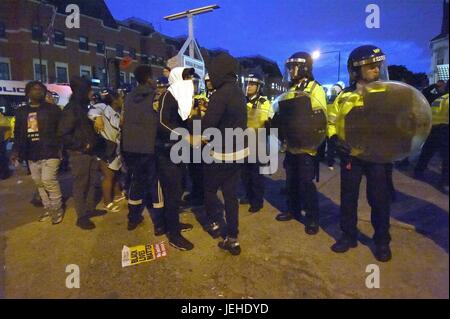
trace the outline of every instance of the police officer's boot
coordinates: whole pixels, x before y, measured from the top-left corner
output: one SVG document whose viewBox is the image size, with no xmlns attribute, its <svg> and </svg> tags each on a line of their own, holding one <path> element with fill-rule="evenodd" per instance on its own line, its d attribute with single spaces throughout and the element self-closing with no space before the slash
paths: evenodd
<svg viewBox="0 0 450 319">
<path fill-rule="evenodd" d="M 345 235 L 338 239 L 336 243 L 332 245 L 331 250 L 334 252 L 338 253 L 342 253 L 347 252 L 350 248 L 354 248 L 357 247 L 357 241 L 356 239 L 352 239 Z"/>
</svg>

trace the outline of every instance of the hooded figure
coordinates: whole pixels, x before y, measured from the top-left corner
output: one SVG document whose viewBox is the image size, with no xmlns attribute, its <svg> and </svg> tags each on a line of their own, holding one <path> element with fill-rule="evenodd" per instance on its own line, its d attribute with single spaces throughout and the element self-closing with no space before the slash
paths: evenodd
<svg viewBox="0 0 450 319">
<path fill-rule="evenodd" d="M 202 121 L 202 129 L 215 128 L 219 129 L 222 135 L 222 149 L 213 148 L 212 156 L 217 162 L 204 165 L 204 184 L 205 210 L 210 223 L 208 230 L 215 239 L 221 235 L 220 225 L 226 224 L 226 239 L 218 244 L 220 248 L 228 251 L 235 256 L 241 252 L 238 240 L 238 216 L 239 206 L 237 193 L 240 177 L 240 164 L 235 163 L 235 161 L 244 159 L 248 150 L 244 145 L 239 145 L 234 137 L 226 146 L 225 131 L 237 129 L 246 130 L 247 119 L 246 100 L 241 89 L 238 85 L 236 77 L 238 62 L 228 54 L 222 54 L 211 60 L 208 70 L 212 86 L 216 91 L 211 97 L 208 107 Z M 225 221 L 221 211 L 216 210 L 217 192 L 220 188 L 223 192 L 225 207 Z"/>
<path fill-rule="evenodd" d="M 124 104 L 123 114 L 122 141 L 122 149 L 127 152 L 146 154 L 154 154 L 157 125 L 157 114 L 152 107 L 155 92 L 151 85 L 147 84 L 143 84 L 138 86 L 127 95 Z M 147 138 L 142 138 L 144 136 Z"/>
<path fill-rule="evenodd" d="M 169 89 L 160 97 L 159 106 L 159 119 L 160 125 L 158 131 L 158 142 L 160 145 L 165 144 L 168 146 L 173 144 L 177 141 L 170 140 L 170 134 L 173 132 L 180 135 L 176 130 L 178 128 L 185 128 L 187 123 L 186 122 L 191 112 L 193 105 L 194 88 L 192 78 L 194 70 L 190 68 L 177 67 L 171 70 L 169 77 Z"/>
<path fill-rule="evenodd" d="M 157 162 L 158 174 L 162 188 L 164 200 L 164 231 L 166 234 L 170 245 L 180 250 L 189 250 L 193 249 L 194 245 L 181 235 L 181 231 L 192 229 L 192 225 L 179 223 L 179 212 L 183 190 L 182 180 L 184 175 L 185 167 L 183 163 L 173 163 L 171 156 L 171 148 L 177 141 L 170 139 L 171 133 L 180 134 L 176 128 L 186 128 L 186 123 L 191 111 L 193 104 L 193 97 L 194 89 L 192 79 L 193 69 L 188 68 L 178 67 L 171 70 L 169 77 L 170 88 L 159 98 L 159 123 L 157 135 Z"/>
<path fill-rule="evenodd" d="M 247 118 L 246 99 L 241 90 L 237 82 L 237 78 L 238 62 L 228 54 L 223 53 L 212 59 L 208 68 L 208 73 L 215 92 L 211 97 L 208 108 L 202 122 L 202 129 L 204 130 L 213 127 L 219 129 L 223 138 L 222 143 L 222 150 L 218 149 L 214 149 L 213 156 L 215 160 L 220 161 L 241 160 L 248 155 L 247 150 L 240 145 L 233 144 L 231 153 L 227 150 L 231 149 L 231 145 L 226 145 L 225 136 L 225 129 L 235 129 L 240 128 L 244 130 L 247 128 Z"/>
<path fill-rule="evenodd" d="M 194 88 L 193 81 L 189 79 L 187 80 L 183 79 L 183 74 L 186 69 L 182 67 L 178 67 L 173 69 L 170 73 L 168 81 L 169 81 L 169 86 L 168 90 L 176 100 L 178 104 L 178 113 L 183 121 L 184 121 L 189 117 L 193 104 Z"/>
</svg>

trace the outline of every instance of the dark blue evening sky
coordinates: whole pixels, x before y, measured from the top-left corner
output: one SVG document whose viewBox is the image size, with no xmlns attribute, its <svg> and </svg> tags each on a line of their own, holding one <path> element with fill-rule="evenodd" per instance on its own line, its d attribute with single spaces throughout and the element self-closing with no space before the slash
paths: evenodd
<svg viewBox="0 0 450 319">
<path fill-rule="evenodd" d="M 105 0 L 115 18 L 121 20 L 131 17 L 137 17 L 151 22 L 158 31 L 171 36 L 187 35 L 187 20 L 165 21 L 164 16 L 186 10 L 212 4 L 218 4 L 221 8 L 213 12 L 194 17 L 195 35 L 200 44 L 208 48 L 223 48 L 228 50 L 235 56 L 262 55 L 277 62 L 283 72 L 284 60 L 295 51 L 341 51 L 341 78 L 347 79 L 346 60 L 350 51 L 359 45 L 371 43 L 381 47 L 388 56 L 388 64 L 402 64 L 412 71 L 429 73 L 431 64 L 430 39 L 440 33 L 442 17 L 442 0 L 321 0 L 313 1 L 291 0 L 145 0 Z M 331 83 L 337 81 L 338 61 L 338 54 L 324 54 L 315 64 L 315 76 L 321 83 Z M 379 29 L 368 29 L 365 24 L 366 16 L 365 7 L 371 3 L 379 5 L 381 13 L 381 24 Z"/>
</svg>

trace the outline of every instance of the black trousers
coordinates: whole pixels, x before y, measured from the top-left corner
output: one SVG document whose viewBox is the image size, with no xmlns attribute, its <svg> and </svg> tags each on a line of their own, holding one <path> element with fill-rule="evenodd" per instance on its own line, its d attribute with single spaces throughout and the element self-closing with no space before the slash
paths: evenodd
<svg viewBox="0 0 450 319">
<path fill-rule="evenodd" d="M 184 164 L 174 164 L 170 158 L 170 150 L 157 150 L 157 163 L 158 173 L 161 184 L 164 197 L 164 217 L 167 231 L 169 235 L 177 235 L 180 231 L 179 212 L 183 190 L 183 178 L 186 168 Z"/>
<path fill-rule="evenodd" d="M 204 189 L 203 164 L 201 163 L 192 163 L 187 165 L 192 185 L 191 184 L 191 189 L 190 193 L 192 197 L 192 199 L 197 200 L 203 202 L 204 198 Z"/>
<path fill-rule="evenodd" d="M 265 180 L 263 175 L 259 172 L 261 165 L 257 163 L 244 163 L 242 169 L 242 179 L 245 189 L 247 198 L 251 206 L 258 206 L 262 207 L 264 202 Z"/>
<path fill-rule="evenodd" d="M 204 164 L 204 174 L 205 206 L 205 210 L 210 223 L 219 222 L 223 219 L 223 214 L 216 209 L 217 195 L 218 190 L 221 189 L 224 197 L 225 215 L 227 234 L 228 237 L 234 238 L 238 238 L 238 221 L 239 207 L 237 191 L 240 179 L 241 164 L 231 163 L 214 163 L 212 164 Z"/>
<path fill-rule="evenodd" d="M 391 191 L 389 183 L 392 179 L 389 175 L 391 164 L 381 164 L 373 163 L 361 160 L 354 157 L 349 157 L 345 158 L 341 158 L 341 201 L 340 222 L 341 228 L 345 236 L 355 241 L 358 235 L 357 224 L 357 214 L 359 193 L 360 185 L 363 175 L 366 176 L 367 184 L 367 190 L 366 188 L 368 202 L 371 208 L 371 222 L 374 229 L 374 234 L 373 238 L 376 245 L 380 245 L 389 244 L 391 238 L 389 233 L 390 221 L 390 213 Z"/>
<path fill-rule="evenodd" d="M 0 179 L 4 179 L 8 178 L 11 174 L 11 172 L 9 168 L 9 160 L 7 156 L 7 143 L 8 142 L 4 141 L 0 143 Z"/>
<path fill-rule="evenodd" d="M 287 151 L 285 160 L 286 168 L 286 179 L 288 196 L 287 203 L 290 214 L 299 215 L 303 209 L 306 214 L 306 223 L 310 225 L 319 223 L 319 216 L 318 193 L 313 180 L 315 177 L 315 158 L 308 154 L 293 154 Z"/>
<path fill-rule="evenodd" d="M 423 147 L 417 164 L 415 168 L 416 172 L 423 172 L 427 167 L 429 162 L 436 152 L 437 151 L 439 152 L 442 160 L 441 177 L 441 183 L 448 185 L 449 181 L 449 146 L 448 142 L 449 138 L 449 126 L 445 124 L 433 126 L 431 131 Z"/>
<path fill-rule="evenodd" d="M 78 218 L 85 217 L 87 213 L 95 210 L 97 202 L 96 199 L 96 182 L 98 178 L 98 170 L 99 168 L 96 156 L 74 151 L 68 151 L 71 170 L 73 177 L 73 190 L 72 190 L 75 208 Z"/>
<path fill-rule="evenodd" d="M 163 211 L 164 203 L 161 188 L 158 181 L 156 166 L 156 158 L 154 154 L 146 154 L 123 152 L 122 154 L 128 170 L 129 178 L 128 203 L 128 210 L 129 208 L 128 218 L 130 222 L 138 222 L 141 218 L 144 208 L 147 208 L 154 225 L 156 228 L 165 227 L 165 223 Z"/>
</svg>

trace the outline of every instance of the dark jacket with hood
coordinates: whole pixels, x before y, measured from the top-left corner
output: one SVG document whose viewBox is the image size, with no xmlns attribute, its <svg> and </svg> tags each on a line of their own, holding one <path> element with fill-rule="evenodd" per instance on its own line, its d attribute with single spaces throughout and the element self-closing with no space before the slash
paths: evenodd
<svg viewBox="0 0 450 319">
<path fill-rule="evenodd" d="M 75 151 L 87 154 L 94 154 L 96 148 L 100 139 L 96 133 L 94 127 L 93 122 L 88 118 L 88 114 L 90 102 L 87 96 L 91 88 L 89 82 L 81 78 L 71 82 L 71 86 L 73 93 L 68 103 L 64 108 L 58 130 L 58 136 L 62 139 L 64 147 L 68 150 Z"/>
<path fill-rule="evenodd" d="M 58 106 L 43 101 L 38 108 L 33 108 L 28 104 L 17 109 L 15 116 L 14 138 L 13 151 L 17 153 L 20 160 L 30 160 L 30 154 L 28 154 L 28 139 L 27 135 L 28 129 L 28 113 L 31 111 L 36 111 L 38 124 L 39 136 L 39 158 L 44 159 L 60 158 L 61 143 L 57 135 L 57 130 L 61 115 L 61 111 Z"/>
<path fill-rule="evenodd" d="M 126 152 L 145 154 L 154 154 L 155 150 L 155 142 L 158 123 L 158 116 L 153 107 L 153 103 L 155 92 L 151 86 L 146 84 L 147 85 L 140 85 L 128 94 L 124 102 L 122 136 L 122 150 Z"/>
<path fill-rule="evenodd" d="M 246 99 L 242 91 L 237 82 L 236 74 L 237 74 L 238 63 L 234 58 L 227 54 L 221 54 L 211 60 L 208 71 L 212 85 L 216 91 L 211 97 L 206 113 L 202 120 L 202 130 L 209 128 L 214 127 L 219 129 L 223 137 L 222 146 L 222 152 L 225 152 L 225 129 L 229 128 L 233 129 L 240 128 L 244 130 L 247 128 L 247 118 Z M 237 149 L 236 143 L 233 144 L 233 151 L 243 151 Z"/>
</svg>

